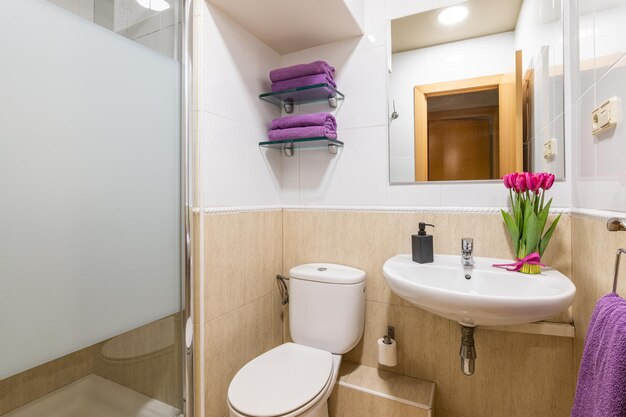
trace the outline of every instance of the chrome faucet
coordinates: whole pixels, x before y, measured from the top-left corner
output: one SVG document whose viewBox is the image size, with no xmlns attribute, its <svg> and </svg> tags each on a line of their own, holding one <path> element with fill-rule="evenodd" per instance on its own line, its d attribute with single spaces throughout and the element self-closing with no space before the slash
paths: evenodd
<svg viewBox="0 0 626 417">
<path fill-rule="evenodd" d="M 474 266 L 474 261 L 472 253 L 473 249 L 473 238 L 462 238 L 461 244 L 461 248 L 462 252 L 461 254 L 463 266 Z"/>
</svg>

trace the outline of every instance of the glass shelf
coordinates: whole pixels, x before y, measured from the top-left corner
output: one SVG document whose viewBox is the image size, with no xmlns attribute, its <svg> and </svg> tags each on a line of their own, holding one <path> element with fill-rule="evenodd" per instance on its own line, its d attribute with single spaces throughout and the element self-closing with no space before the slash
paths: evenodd
<svg viewBox="0 0 626 417">
<path fill-rule="evenodd" d="M 276 149 L 282 149 L 286 156 L 293 156 L 294 149 L 323 149 L 327 148 L 331 154 L 336 154 L 339 147 L 343 147 L 344 143 L 338 140 L 321 137 L 315 137 L 313 138 L 293 139 L 269 141 L 260 142 L 258 146 Z"/>
<path fill-rule="evenodd" d="M 292 113 L 294 104 L 312 103 L 317 102 L 327 101 L 330 107 L 337 107 L 339 100 L 343 100 L 345 96 L 332 86 L 325 83 L 273 92 L 264 93 L 258 96 L 261 99 L 284 108 L 287 113 Z"/>
</svg>

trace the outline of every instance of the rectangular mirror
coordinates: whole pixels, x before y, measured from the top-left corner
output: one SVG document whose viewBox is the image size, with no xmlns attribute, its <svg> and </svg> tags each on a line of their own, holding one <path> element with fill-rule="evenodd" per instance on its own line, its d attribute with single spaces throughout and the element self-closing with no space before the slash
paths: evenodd
<svg viewBox="0 0 626 417">
<path fill-rule="evenodd" d="M 469 0 L 444 8 L 431 10 L 391 20 L 392 45 L 389 86 L 389 154 L 390 180 L 391 184 L 433 181 L 465 181 L 498 180 L 506 173 L 524 171 L 545 171 L 553 173 L 560 179 L 564 178 L 562 13 L 560 2 L 552 2 L 550 6 L 527 0 Z"/>
</svg>

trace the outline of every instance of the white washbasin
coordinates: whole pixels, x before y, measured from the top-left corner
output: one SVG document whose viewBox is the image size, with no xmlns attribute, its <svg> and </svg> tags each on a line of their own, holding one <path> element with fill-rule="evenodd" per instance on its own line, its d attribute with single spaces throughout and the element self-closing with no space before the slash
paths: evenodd
<svg viewBox="0 0 626 417">
<path fill-rule="evenodd" d="M 383 272 L 387 282 L 394 293 L 419 307 L 438 315 L 458 322 L 465 326 L 492 325 L 509 325 L 533 322 L 546 319 L 565 310 L 572 304 L 576 290 L 575 286 L 565 275 L 551 268 L 544 268 L 541 274 L 529 275 L 493 267 L 494 263 L 508 263 L 512 261 L 492 258 L 474 257 L 475 265 L 471 267 L 462 267 L 460 255 L 435 255 L 433 263 L 421 264 L 413 262 L 410 254 L 402 254 L 388 259 L 383 266 Z M 472 278 L 466 279 L 466 274 Z"/>
</svg>

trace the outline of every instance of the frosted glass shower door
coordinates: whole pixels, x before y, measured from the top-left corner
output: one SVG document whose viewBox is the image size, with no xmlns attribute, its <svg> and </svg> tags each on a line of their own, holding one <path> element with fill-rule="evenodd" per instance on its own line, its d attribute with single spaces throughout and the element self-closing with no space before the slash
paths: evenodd
<svg viewBox="0 0 626 417">
<path fill-rule="evenodd" d="M 0 1 L 0 235 L 0 379 L 174 313 L 180 311 L 179 212 L 179 63 L 42 0 L 4 0 Z"/>
</svg>

